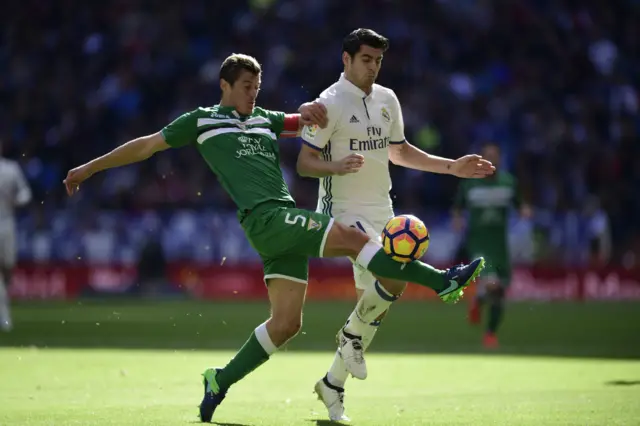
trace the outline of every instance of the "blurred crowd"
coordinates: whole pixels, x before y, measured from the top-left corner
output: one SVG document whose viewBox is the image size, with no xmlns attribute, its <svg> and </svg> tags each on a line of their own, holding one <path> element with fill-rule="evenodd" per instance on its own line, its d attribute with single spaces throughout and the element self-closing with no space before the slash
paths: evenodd
<svg viewBox="0 0 640 426">
<path fill-rule="evenodd" d="M 408 140 L 432 154 L 455 157 L 477 150 L 487 141 L 499 142 L 504 154 L 502 166 L 517 175 L 525 198 L 536 208 L 529 233 L 544 241 L 537 250 L 538 259 L 560 259 L 573 263 L 587 262 L 595 253 L 596 261 L 632 262 L 640 253 L 640 122 L 638 111 L 640 77 L 640 2 L 636 0 L 605 1 L 539 0 L 357 0 L 238 0 L 234 2 L 114 0 L 97 2 L 73 0 L 5 0 L 0 31 L 0 138 L 5 156 L 19 159 L 34 190 L 34 203 L 22 215 L 21 256 L 37 257 L 37 246 L 57 247 L 56 238 L 69 244 L 71 232 L 83 238 L 95 231 L 110 239 L 134 232 L 136 220 L 101 220 L 104 211 L 134 219 L 149 210 L 197 228 L 207 211 L 220 216 L 234 208 L 193 148 L 166 152 L 145 163 L 93 176 L 76 198 L 66 199 L 61 182 L 67 170 L 140 135 L 156 132 L 182 112 L 219 101 L 218 72 L 222 60 L 233 51 L 256 55 L 265 70 L 259 103 L 266 108 L 294 112 L 301 103 L 312 99 L 340 76 L 341 38 L 356 27 L 370 27 L 391 39 L 391 48 L 385 56 L 379 82 L 394 89 L 402 103 Z M 399 211 L 426 211 L 444 230 L 457 181 L 449 177 L 393 168 L 394 198 Z M 317 182 L 295 176 L 295 163 L 300 141 L 282 141 L 283 170 L 299 205 L 314 208 Z M 211 235 L 212 244 L 220 244 L 222 234 Z M 171 213 L 179 210 L 184 215 L 177 219 Z"/>
</svg>

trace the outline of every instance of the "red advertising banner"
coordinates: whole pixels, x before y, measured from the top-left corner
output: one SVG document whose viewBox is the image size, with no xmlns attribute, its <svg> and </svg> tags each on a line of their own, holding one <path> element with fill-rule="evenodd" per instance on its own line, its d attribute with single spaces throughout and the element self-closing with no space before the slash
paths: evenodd
<svg viewBox="0 0 640 426">
<path fill-rule="evenodd" d="M 515 268 L 509 294 L 511 300 L 640 300 L 640 270 L 633 271 L 620 268 L 573 270 L 575 269 L 531 267 L 533 268 Z M 134 266 L 108 265 L 20 264 L 15 270 L 10 291 L 12 297 L 18 299 L 74 299 L 85 292 L 102 293 L 124 293 L 130 290 L 138 283 L 136 270 Z M 175 289 L 185 291 L 197 298 L 224 300 L 245 300 L 266 298 L 267 293 L 262 278 L 261 265 L 205 265 L 177 263 L 169 266 L 167 273 L 168 280 Z M 315 300 L 353 300 L 355 294 L 351 265 L 311 265 L 308 298 Z M 403 296 L 404 300 L 434 299 L 436 294 L 430 289 L 414 285 L 409 287 Z"/>
</svg>

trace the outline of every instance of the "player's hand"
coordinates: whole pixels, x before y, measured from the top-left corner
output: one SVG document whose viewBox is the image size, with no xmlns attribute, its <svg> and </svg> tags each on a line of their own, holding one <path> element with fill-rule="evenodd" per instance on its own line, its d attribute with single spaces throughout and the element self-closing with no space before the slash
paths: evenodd
<svg viewBox="0 0 640 426">
<path fill-rule="evenodd" d="M 326 128 L 328 124 L 327 109 L 321 102 L 313 102 L 305 103 L 300 106 L 298 111 L 300 112 L 301 116 L 300 122 L 301 120 L 302 125 L 317 125 L 322 128 Z"/>
<path fill-rule="evenodd" d="M 341 160 L 334 162 L 334 174 L 341 176 L 351 173 L 357 173 L 360 169 L 364 163 L 364 157 L 359 154 L 353 153 L 346 157 Z"/>
<path fill-rule="evenodd" d="M 80 166 L 73 169 L 68 172 L 67 177 L 63 180 L 64 186 L 65 184 L 67 194 L 71 196 L 78 191 L 82 182 L 91 177 L 93 173 L 89 165 L 85 163 L 85 165 Z"/>
<path fill-rule="evenodd" d="M 457 159 L 453 164 L 451 170 L 452 175 L 462 178 L 484 178 L 493 175 L 495 168 L 492 163 L 482 158 L 481 156 L 473 154 L 474 155 L 467 155 Z"/>
</svg>

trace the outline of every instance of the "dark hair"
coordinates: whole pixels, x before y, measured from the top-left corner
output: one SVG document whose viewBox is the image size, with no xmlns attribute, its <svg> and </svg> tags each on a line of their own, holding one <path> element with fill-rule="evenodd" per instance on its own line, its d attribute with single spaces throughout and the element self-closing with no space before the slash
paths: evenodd
<svg viewBox="0 0 640 426">
<path fill-rule="evenodd" d="M 232 86 L 240 76 L 242 71 L 247 71 L 255 75 L 261 74 L 261 66 L 255 58 L 251 56 L 243 54 L 236 54 L 234 53 L 225 59 L 221 66 L 219 75 L 220 79 L 227 81 Z"/>
<path fill-rule="evenodd" d="M 353 31 L 343 39 L 343 52 L 346 52 L 353 58 L 358 52 L 363 45 L 369 46 L 376 49 L 382 49 L 384 53 L 389 47 L 389 41 L 388 39 L 372 30 L 360 28 Z"/>
</svg>

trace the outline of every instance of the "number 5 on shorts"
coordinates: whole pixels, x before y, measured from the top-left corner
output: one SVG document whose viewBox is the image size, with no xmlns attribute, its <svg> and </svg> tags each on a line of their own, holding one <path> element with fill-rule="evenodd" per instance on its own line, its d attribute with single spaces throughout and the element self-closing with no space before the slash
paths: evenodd
<svg viewBox="0 0 640 426">
<path fill-rule="evenodd" d="M 284 218 L 285 223 L 292 225 L 296 225 L 296 224 L 300 218 L 301 223 L 301 227 L 305 227 L 306 223 L 306 219 L 304 216 L 300 215 L 296 215 L 293 219 L 292 221 L 291 217 L 291 213 L 287 213 L 285 219 Z"/>
</svg>

